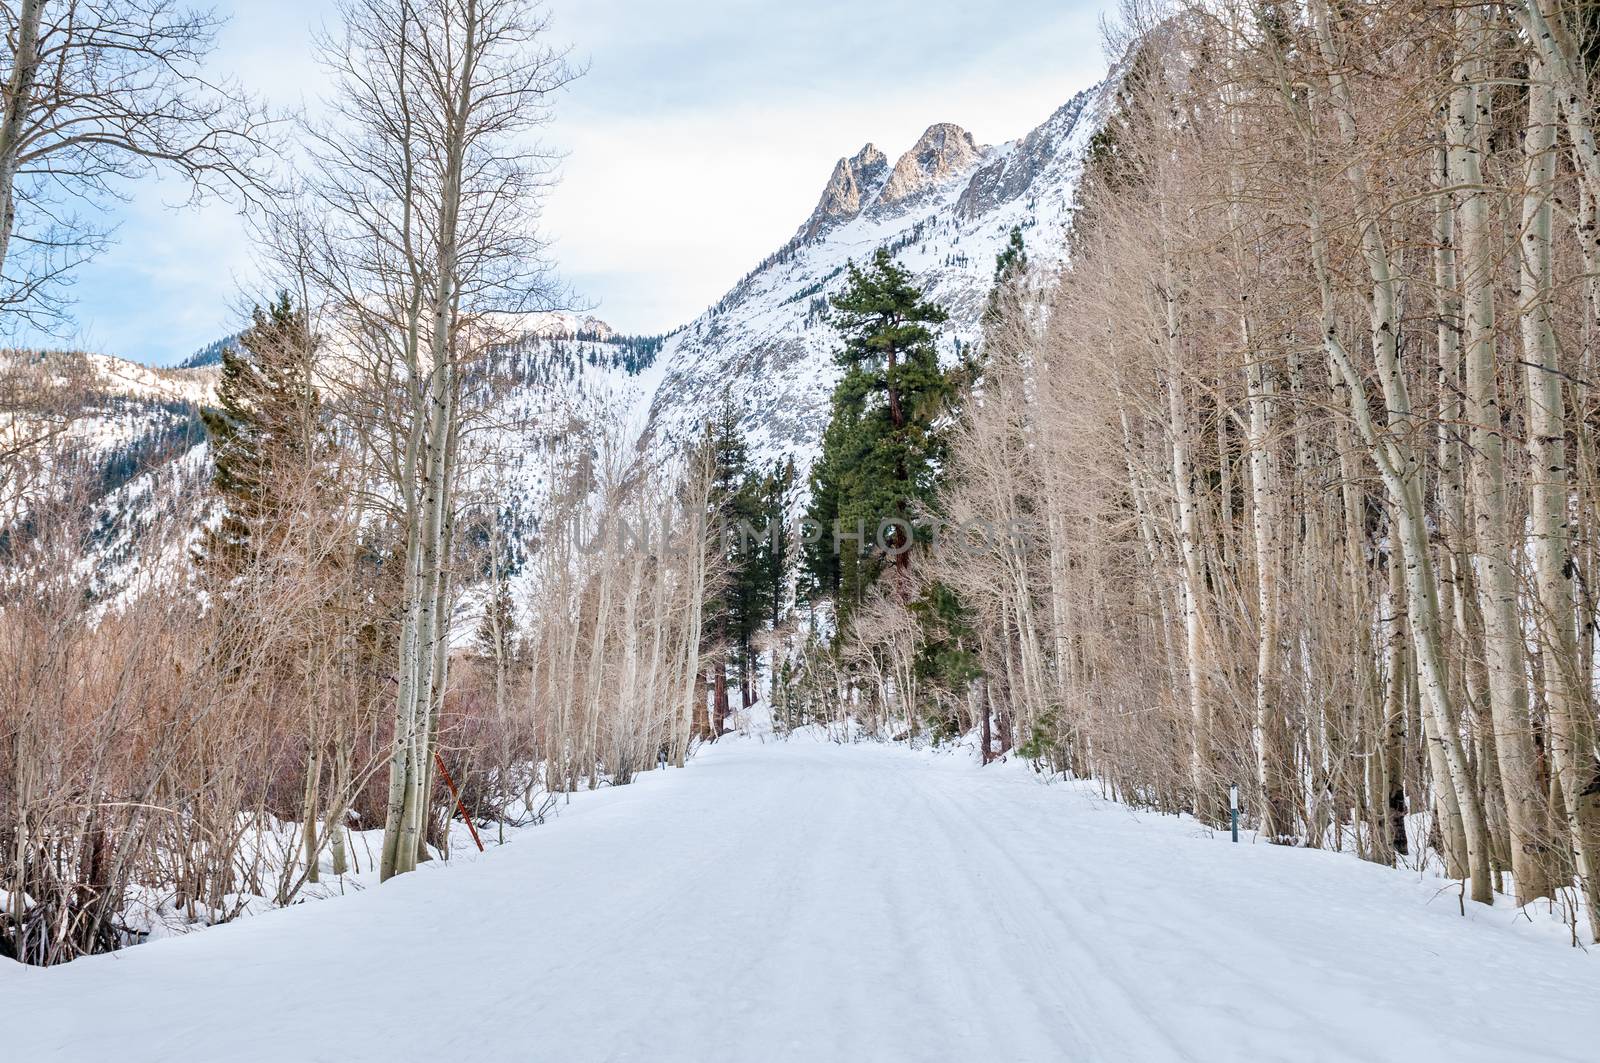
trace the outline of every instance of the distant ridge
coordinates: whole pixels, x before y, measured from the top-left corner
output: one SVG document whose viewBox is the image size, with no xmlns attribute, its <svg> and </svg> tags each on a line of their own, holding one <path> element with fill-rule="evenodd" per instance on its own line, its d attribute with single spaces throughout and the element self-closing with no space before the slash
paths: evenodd
<svg viewBox="0 0 1600 1063">
<path fill-rule="evenodd" d="M 179 369 L 195 369 L 221 365 L 223 352 L 227 347 L 238 342 L 243 333 L 234 333 L 214 341 L 196 351 L 175 366 Z"/>
</svg>

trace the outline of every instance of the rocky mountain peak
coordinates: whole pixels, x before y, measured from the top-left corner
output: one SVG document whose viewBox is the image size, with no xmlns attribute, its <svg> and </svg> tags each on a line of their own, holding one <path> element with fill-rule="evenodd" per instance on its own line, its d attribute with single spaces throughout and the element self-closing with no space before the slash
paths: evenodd
<svg viewBox="0 0 1600 1063">
<path fill-rule="evenodd" d="M 939 337 L 940 355 L 952 361 L 980 339 L 996 259 L 1015 228 L 1024 232 L 1029 260 L 1048 270 L 1064 260 L 1082 161 L 1110 91 L 1104 84 L 1077 96 L 1026 137 L 989 147 L 980 145 L 958 125 L 933 124 L 892 169 L 873 145 L 837 162 L 823 197 L 794 238 L 765 259 L 704 314 L 665 339 L 652 371 L 656 381 L 643 420 L 642 446 L 661 461 L 699 438 L 707 412 L 730 400 L 740 412 L 751 460 L 768 465 L 791 457 L 806 472 L 817 456 L 840 371 L 836 357 L 840 338 L 829 324 L 827 302 L 848 284 L 848 267 L 885 248 L 950 315 Z"/>
<path fill-rule="evenodd" d="M 982 151 L 968 132 L 953 123 L 936 123 L 928 128 L 913 146 L 897 162 L 879 198 L 879 203 L 890 204 L 901 202 L 942 183 L 951 176 L 964 171 L 982 157 Z"/>
<path fill-rule="evenodd" d="M 816 207 L 801 231 L 802 238 L 810 239 L 833 224 L 857 216 L 864 204 L 882 183 L 887 166 L 887 156 L 869 141 L 853 157 L 839 158 Z"/>
</svg>

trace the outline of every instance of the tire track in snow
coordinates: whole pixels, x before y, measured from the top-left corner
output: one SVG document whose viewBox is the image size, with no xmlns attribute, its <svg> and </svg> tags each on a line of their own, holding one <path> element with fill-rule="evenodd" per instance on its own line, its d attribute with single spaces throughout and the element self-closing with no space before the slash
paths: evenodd
<svg viewBox="0 0 1600 1063">
<path fill-rule="evenodd" d="M 1192 1060 L 1169 1031 L 1155 1022 L 1148 1009 L 1127 986 L 1122 970 L 1092 945 L 1094 934 L 1084 932 L 1080 921 L 1067 918 L 1059 896 L 1041 884 L 1010 850 L 993 837 L 994 822 L 984 822 L 968 800 L 962 800 L 946 787 L 923 784 L 923 799 L 940 813 L 930 818 L 944 827 L 944 838 L 951 856 L 969 861 L 975 848 L 992 855 L 991 865 L 1009 871 L 999 882 L 991 903 L 1015 907 L 1023 894 L 1033 899 L 1034 926 L 1013 924 L 1006 944 L 1028 951 L 1038 968 L 1056 974 L 1066 984 L 1064 992 L 1049 991 L 1065 1003 L 1068 1016 L 1083 1045 L 1094 1050 L 1086 1059 L 1135 1063 Z M 1048 936 L 1038 924 L 1052 918 L 1064 933 Z M 1082 905 L 1074 905 L 1079 912 L 1088 915 Z M 961 825 L 959 832 L 949 825 L 954 822 Z"/>
</svg>

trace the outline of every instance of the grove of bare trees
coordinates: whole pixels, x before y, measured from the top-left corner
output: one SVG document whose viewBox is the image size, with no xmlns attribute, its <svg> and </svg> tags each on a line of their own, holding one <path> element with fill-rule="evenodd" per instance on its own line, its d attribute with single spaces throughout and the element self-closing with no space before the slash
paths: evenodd
<svg viewBox="0 0 1600 1063">
<path fill-rule="evenodd" d="M 119 517 L 95 470 L 71 461 L 97 380 L 71 356 L 15 357 L 0 363 L 0 933 L 3 954 L 42 965 L 123 946 L 165 926 L 226 921 L 260 903 L 289 904 L 326 874 L 373 872 L 385 879 L 449 849 L 451 819 L 504 825 L 538 821 L 563 789 L 625 784 L 640 772 L 684 763 L 704 708 L 702 607 L 720 571 L 704 518 L 711 473 L 693 462 L 643 463 L 596 425 L 591 438 L 566 425 L 545 437 L 559 481 L 532 537 L 507 523 L 497 463 L 505 353 L 522 313 L 558 303 L 537 223 L 552 158 L 533 138 L 572 69 L 548 40 L 545 11 L 529 0 L 349 0 L 321 48 L 336 88 L 321 124 L 305 126 L 303 169 L 256 218 L 260 249 L 276 291 L 224 354 L 199 477 L 117 534 L 137 537 L 143 581 L 108 595 L 85 560 Z M 168 53 L 129 53 L 106 106 L 147 107 L 149 122 L 124 121 L 128 143 L 60 147 L 60 161 L 130 166 L 157 155 L 197 180 L 247 178 L 234 138 L 253 143 L 253 126 L 227 124 L 231 95 L 183 97 L 211 23 L 161 4 L 26 4 L 13 22 L 14 78 L 62 77 L 66 59 L 31 74 L 24 59 L 59 55 L 88 13 L 140 21 Z M 596 507 L 658 537 L 646 544 L 594 533 Z M 76 123 L 64 108 L 17 118 L 32 144 L 51 123 Z M 464 595 L 490 587 L 476 639 Z"/>
<path fill-rule="evenodd" d="M 1024 522 L 1031 532 L 983 551 L 934 551 L 918 570 L 961 598 L 982 677 L 939 693 L 916 688 L 905 655 L 934 636 L 887 592 L 854 691 L 882 710 L 972 728 L 1058 768 L 1101 779 L 1121 799 L 1222 824 L 1230 784 L 1241 786 L 1246 822 L 1268 841 L 1348 849 L 1376 862 L 1434 863 L 1478 901 L 1543 902 L 1600 932 L 1600 768 L 1596 745 L 1596 581 L 1600 574 L 1595 223 L 1600 183 L 1590 91 L 1596 11 L 1590 4 L 1201 0 L 1127 7 L 1111 46 L 1118 63 L 1082 181 L 1068 268 L 997 290 L 979 382 L 960 407 L 936 515 L 949 522 Z"/>
</svg>

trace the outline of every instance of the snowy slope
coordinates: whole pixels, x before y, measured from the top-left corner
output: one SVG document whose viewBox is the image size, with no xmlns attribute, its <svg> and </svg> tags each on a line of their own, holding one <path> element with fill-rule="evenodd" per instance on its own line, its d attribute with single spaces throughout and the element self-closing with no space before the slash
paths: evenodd
<svg viewBox="0 0 1600 1063">
<path fill-rule="evenodd" d="M 579 463 L 598 460 L 608 435 L 623 448 L 639 435 L 633 414 L 651 392 L 656 377 L 651 371 L 657 340 L 637 341 L 619 336 L 602 320 L 562 313 L 539 313 L 500 323 L 521 337 L 490 353 L 482 370 L 487 384 L 476 412 L 463 466 L 471 473 L 460 489 L 466 497 L 497 509 L 513 547 L 536 535 L 551 493 Z"/>
<path fill-rule="evenodd" d="M 37 418 L 30 417 L 28 409 L 11 410 L 0 424 L 0 444 L 9 436 L 26 439 L 45 423 L 56 422 L 65 428 L 51 440 L 59 452 L 93 464 L 130 448 L 157 449 L 150 438 L 176 434 L 200 407 L 211 400 L 217 377 L 214 369 L 156 369 L 105 355 L 80 352 L 0 349 L 0 372 L 9 385 L 34 396 Z"/>
<path fill-rule="evenodd" d="M 0 443 L 8 431 L 22 438 L 49 418 L 61 427 L 37 457 L 44 484 L 86 517 L 90 532 L 83 561 L 96 593 L 107 598 L 180 577 L 199 527 L 215 516 L 209 500 L 210 457 L 200 420 L 201 409 L 214 403 L 218 371 L 213 363 L 188 368 L 154 369 L 109 356 L 77 353 L 0 351 L 0 370 L 23 368 L 51 387 L 55 400 L 32 416 L 0 422 Z M 483 367 L 476 425 L 466 444 L 474 476 L 462 487 L 466 499 L 496 513 L 514 545 L 535 534 L 552 486 L 577 463 L 593 457 L 603 431 L 634 439 L 642 426 L 634 412 L 644 406 L 657 378 L 648 369 L 659 341 L 618 336 L 603 322 L 590 317 L 554 312 L 509 317 L 496 323 L 518 337 L 493 353 Z M 22 514 L 0 514 L 0 529 Z M 335 393 L 337 382 L 324 382 L 324 394 Z"/>
<path fill-rule="evenodd" d="M 872 143 L 837 163 L 816 207 L 791 240 L 752 271 L 705 314 L 670 337 L 661 354 L 663 380 L 648 413 L 651 443 L 663 452 L 691 437 L 725 399 L 741 412 L 753 455 L 765 463 L 793 455 L 804 473 L 817 452 L 837 371 L 832 358 L 838 340 L 823 318 L 827 297 L 843 288 L 847 261 L 866 262 L 878 247 L 888 247 L 951 314 L 940 341 L 946 354 L 975 341 L 998 254 L 1013 227 L 1022 228 L 1031 260 L 1046 266 L 1062 261 L 1078 176 L 1087 146 L 1100 125 L 1110 96 L 1104 83 L 1076 95 L 1024 138 L 996 146 L 980 146 L 959 126 L 935 124 L 893 165 Z"/>
<path fill-rule="evenodd" d="M 425 868 L 372 891 L 269 913 L 203 932 L 45 970 L 0 963 L 8 1049 L 17 1060 L 408 1060 L 412 1059 L 744 1061 L 1264 1061 L 1514 1063 L 1592 1062 L 1600 1034 L 1598 958 L 1565 946 L 1550 921 L 1505 907 L 1459 909 L 1456 897 L 1415 876 L 1326 852 L 1226 842 L 1187 820 L 1136 814 L 1076 785 L 1046 786 L 1024 768 L 878 746 L 796 740 L 724 740 L 680 771 L 647 773 L 634 785 L 578 795 L 551 824 L 519 832 L 507 846 Z"/>
<path fill-rule="evenodd" d="M 0 422 L 0 444 L 8 435 L 41 441 L 21 451 L 29 466 L 19 470 L 28 486 L 21 497 L 9 497 L 9 512 L 0 512 L 0 528 L 37 513 L 56 523 L 74 517 L 85 523 L 74 531 L 88 538 L 83 563 L 102 587 L 126 585 L 136 569 L 161 567 L 151 558 L 141 558 L 142 541 L 159 520 L 191 523 L 207 477 L 201 408 L 211 402 L 217 377 L 216 369 L 154 369 L 108 356 L 81 352 L 0 350 L 0 371 L 8 385 L 30 396 L 34 405 L 9 412 Z M 55 504 L 67 507 L 63 513 L 51 513 Z"/>
</svg>

